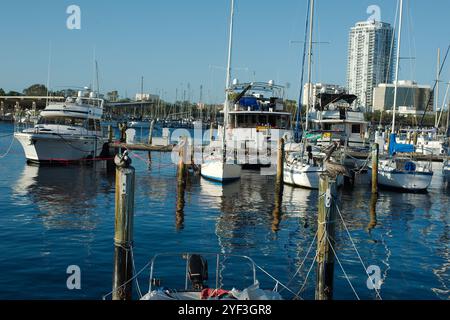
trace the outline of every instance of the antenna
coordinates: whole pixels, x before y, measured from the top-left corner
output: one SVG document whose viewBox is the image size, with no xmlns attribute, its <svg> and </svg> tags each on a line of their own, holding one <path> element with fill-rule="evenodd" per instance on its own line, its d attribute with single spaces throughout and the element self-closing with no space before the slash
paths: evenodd
<svg viewBox="0 0 450 320">
<path fill-rule="evenodd" d="M 52 51 L 52 44 L 50 40 L 49 45 L 49 58 L 48 62 L 47 85 L 47 94 L 46 105 L 50 104 L 49 103 L 49 98 L 50 74 L 51 69 Z"/>
</svg>

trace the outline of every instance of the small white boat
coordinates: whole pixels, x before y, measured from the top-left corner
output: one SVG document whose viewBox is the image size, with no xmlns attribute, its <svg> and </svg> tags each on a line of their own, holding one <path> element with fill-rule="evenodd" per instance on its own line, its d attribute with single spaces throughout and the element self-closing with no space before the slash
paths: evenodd
<svg viewBox="0 0 450 320">
<path fill-rule="evenodd" d="M 240 179 L 241 175 L 242 169 L 241 165 L 236 164 L 232 163 L 228 163 L 216 158 L 217 159 L 211 159 L 207 160 L 202 164 L 201 169 L 201 174 L 204 178 L 218 182 L 224 182 L 222 183 L 231 182 Z"/>
<path fill-rule="evenodd" d="M 195 254 L 185 253 L 176 255 L 170 254 L 163 254 L 157 255 L 151 260 L 150 271 L 149 291 L 140 299 L 149 301 L 156 300 L 182 300 L 186 301 L 193 300 L 282 300 L 281 295 L 275 290 L 262 290 L 256 277 L 258 268 L 252 259 L 246 256 L 215 254 Z M 169 257 L 175 262 L 174 258 L 183 259 L 181 266 L 186 265 L 181 269 L 185 270 L 184 281 L 183 286 L 179 288 L 168 288 L 161 284 L 168 283 L 175 277 L 172 273 L 168 279 L 155 278 L 156 273 L 154 265 L 158 258 L 160 264 Z M 231 259 L 235 260 L 239 259 L 243 261 L 242 266 L 251 266 L 248 275 L 252 277 L 251 282 L 242 275 L 246 274 L 246 270 L 242 270 L 238 277 L 232 280 L 237 281 L 236 285 L 247 285 L 243 290 L 239 290 L 232 288 L 228 290 L 222 287 L 224 279 L 222 272 L 225 268 L 223 264 L 225 260 L 229 261 Z M 208 262 L 203 256 L 213 256 L 216 269 L 215 277 L 210 278 L 208 270 Z M 175 264 L 171 263 L 171 268 L 175 268 Z M 282 284 L 277 283 L 276 288 Z M 209 283 L 210 279 L 215 283 Z M 212 289 L 209 285 L 213 285 Z"/>
<path fill-rule="evenodd" d="M 384 159 L 379 161 L 378 174 L 378 183 L 382 186 L 389 188 L 411 191 L 416 192 L 426 191 L 431 184 L 433 173 L 432 169 L 430 165 L 420 165 L 419 163 L 412 161 L 408 158 L 402 157 L 392 157 L 394 158 Z"/>
<path fill-rule="evenodd" d="M 24 130 L 14 134 L 15 138 L 20 142 L 24 150 L 27 161 L 32 162 L 56 162 L 79 161 L 85 159 L 90 159 L 98 157 L 102 152 L 104 146 L 107 141 L 107 137 L 103 135 L 100 121 L 103 113 L 103 100 L 95 98 L 94 93 L 89 91 L 85 92 L 79 90 L 78 97 L 74 98 L 69 97 L 65 102 L 50 102 L 41 113 L 37 124 L 33 128 Z"/>
<path fill-rule="evenodd" d="M 320 175 L 326 173 L 326 169 L 324 165 L 325 154 L 319 151 L 313 152 L 312 148 L 305 153 L 301 152 L 295 152 L 288 155 L 285 161 L 283 178 L 285 184 L 308 189 L 319 189 Z M 338 176 L 336 182 L 338 186 L 342 186 L 344 184 L 344 180 L 342 176 Z"/>
</svg>

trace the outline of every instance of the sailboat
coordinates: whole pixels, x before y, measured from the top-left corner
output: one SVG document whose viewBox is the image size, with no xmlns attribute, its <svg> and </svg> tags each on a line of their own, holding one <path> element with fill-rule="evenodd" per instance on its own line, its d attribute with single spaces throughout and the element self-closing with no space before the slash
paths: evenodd
<svg viewBox="0 0 450 320">
<path fill-rule="evenodd" d="M 228 157 L 226 145 L 227 143 L 226 134 L 228 129 L 230 101 L 229 97 L 231 74 L 231 65 L 232 49 L 233 31 L 234 9 L 234 0 L 231 0 L 231 13 L 229 37 L 228 60 L 227 64 L 226 87 L 226 96 L 224 106 L 224 123 L 222 131 L 222 147 L 219 153 L 215 153 L 208 155 L 201 166 L 201 174 L 204 178 L 223 183 L 240 179 L 242 170 L 242 166 L 236 163 L 234 157 Z"/>
<path fill-rule="evenodd" d="M 404 155 L 397 156 L 398 153 L 405 154 L 411 153 L 415 151 L 414 145 L 402 144 L 396 142 L 395 123 L 397 103 L 399 68 L 401 45 L 402 22 L 403 6 L 403 0 L 400 0 L 400 12 L 398 36 L 398 43 L 394 89 L 394 99 L 393 112 L 392 131 L 390 136 L 389 153 L 388 157 L 379 161 L 378 180 L 381 186 L 397 189 L 416 192 L 419 191 L 424 191 L 430 186 L 433 175 L 432 164 L 422 165 L 409 157 Z"/>
</svg>

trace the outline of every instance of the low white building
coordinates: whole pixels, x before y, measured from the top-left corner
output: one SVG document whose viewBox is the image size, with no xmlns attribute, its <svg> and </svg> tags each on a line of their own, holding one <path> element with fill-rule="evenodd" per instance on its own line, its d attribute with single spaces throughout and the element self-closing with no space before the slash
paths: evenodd
<svg viewBox="0 0 450 320">
<path fill-rule="evenodd" d="M 135 101 L 156 101 L 160 98 L 158 97 L 160 96 L 151 94 L 146 93 L 142 94 L 143 93 L 139 93 L 135 95 Z"/>
</svg>

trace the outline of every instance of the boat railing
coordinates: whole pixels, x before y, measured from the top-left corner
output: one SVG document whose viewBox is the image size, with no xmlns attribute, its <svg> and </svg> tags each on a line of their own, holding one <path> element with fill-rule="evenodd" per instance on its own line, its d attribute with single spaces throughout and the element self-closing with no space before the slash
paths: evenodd
<svg viewBox="0 0 450 320">
<path fill-rule="evenodd" d="M 197 255 L 205 257 L 214 257 L 216 266 L 215 279 L 215 290 L 220 288 L 219 282 L 222 277 L 220 266 L 221 261 L 223 261 L 227 258 L 239 258 L 250 263 L 250 267 L 252 272 L 253 284 L 257 284 L 256 272 L 257 266 L 253 259 L 247 256 L 241 255 L 226 254 L 208 253 L 195 253 Z M 185 253 L 178 254 L 170 253 L 165 253 L 161 254 L 157 254 L 151 259 L 150 264 L 150 271 L 149 292 L 152 292 L 154 288 L 154 280 L 155 264 L 158 259 L 164 257 L 181 257 L 186 261 L 185 266 L 185 279 L 184 290 L 188 291 L 189 279 L 189 259 L 194 253 Z"/>
</svg>

